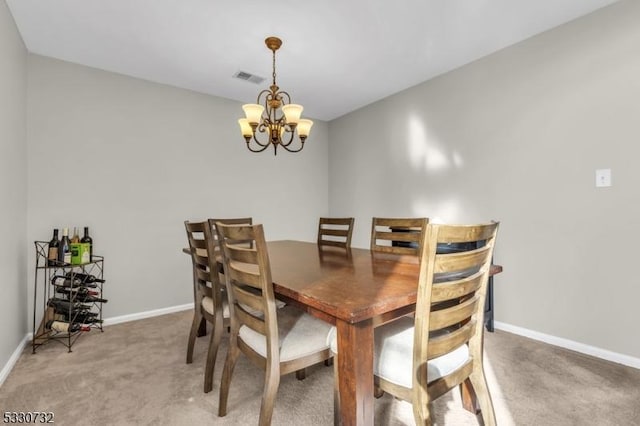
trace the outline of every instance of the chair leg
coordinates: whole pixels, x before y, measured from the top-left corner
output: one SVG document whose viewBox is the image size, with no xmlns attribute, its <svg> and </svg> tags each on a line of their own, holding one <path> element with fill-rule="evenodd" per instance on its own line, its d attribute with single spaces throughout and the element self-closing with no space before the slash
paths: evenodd
<svg viewBox="0 0 640 426">
<path fill-rule="evenodd" d="M 197 337 L 201 337 L 206 335 L 207 333 L 206 327 L 207 323 L 206 319 L 203 317 L 200 323 L 198 330 Z"/>
<path fill-rule="evenodd" d="M 374 384 L 374 396 L 377 400 L 378 399 L 384 396 L 384 391 L 378 386 Z"/>
<path fill-rule="evenodd" d="M 215 319 L 210 339 L 205 370 L 204 390 L 205 394 L 211 391 L 213 387 L 213 378 L 216 360 L 218 349 L 221 339 L 223 328 L 223 318 L 219 314 Z"/>
<path fill-rule="evenodd" d="M 412 405 L 414 416 L 414 420 L 417 426 L 432 426 L 431 413 L 431 403 L 423 404 L 417 403 L 414 401 Z"/>
<path fill-rule="evenodd" d="M 304 380 L 306 377 L 306 368 L 301 369 L 296 371 L 296 376 L 297 380 Z"/>
<path fill-rule="evenodd" d="M 259 426 L 268 426 L 271 424 L 271 420 L 280 379 L 279 366 L 271 365 L 268 362 L 265 374 L 265 381 L 261 405 L 259 422 Z"/>
<path fill-rule="evenodd" d="M 462 404 L 464 409 L 476 415 L 480 412 L 480 408 L 478 404 L 477 396 L 473 385 L 467 377 L 459 386 L 461 394 L 461 398 Z"/>
<path fill-rule="evenodd" d="M 480 409 L 480 413 L 482 416 L 483 422 L 485 426 L 495 426 L 496 424 L 494 408 L 484 373 L 480 368 L 471 374 L 467 381 L 469 381 L 474 389 Z"/>
<path fill-rule="evenodd" d="M 230 339 L 229 348 L 227 354 L 220 387 L 219 405 L 218 414 L 219 417 L 224 417 L 227 413 L 227 407 L 228 397 L 232 375 L 240 352 L 239 348 L 237 346 L 236 341 L 233 337 Z"/>
<path fill-rule="evenodd" d="M 189 335 L 188 341 L 186 361 L 187 364 L 191 364 L 193 361 L 193 354 L 195 342 L 198 332 L 199 326 L 200 328 L 200 323 L 203 318 L 201 314 L 197 310 L 194 315 Z"/>
</svg>

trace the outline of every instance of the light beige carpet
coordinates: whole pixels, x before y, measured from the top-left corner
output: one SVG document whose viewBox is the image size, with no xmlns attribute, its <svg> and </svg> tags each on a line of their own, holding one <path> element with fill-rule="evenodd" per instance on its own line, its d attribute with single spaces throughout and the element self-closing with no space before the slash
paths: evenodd
<svg viewBox="0 0 640 426">
<path fill-rule="evenodd" d="M 226 352 L 227 339 L 223 339 L 214 377 L 214 391 L 203 394 L 203 372 L 209 336 L 197 339 L 193 364 L 185 365 L 186 343 L 192 312 L 182 312 L 154 318 L 106 327 L 104 334 L 94 330 L 78 339 L 71 354 L 63 346 L 53 342 L 38 349 L 35 355 L 27 348 L 0 390 L 0 408 L 4 411 L 53 411 L 57 425 L 191 425 L 196 424 L 241 425 L 257 424 L 263 379 L 263 373 L 241 357 L 234 373 L 227 416 L 221 419 L 217 415 L 219 381 Z M 499 425 L 640 425 L 640 371 L 498 331 L 486 334 L 486 371 Z M 333 368 L 318 366 L 311 369 L 306 380 L 298 382 L 293 374 L 282 378 L 272 422 L 276 425 L 331 425 L 333 421 Z M 436 425 L 478 425 L 477 418 L 461 408 L 459 394 L 456 390 L 439 399 L 434 405 Z M 413 425 L 411 406 L 386 395 L 375 402 L 377 425 Z"/>
</svg>

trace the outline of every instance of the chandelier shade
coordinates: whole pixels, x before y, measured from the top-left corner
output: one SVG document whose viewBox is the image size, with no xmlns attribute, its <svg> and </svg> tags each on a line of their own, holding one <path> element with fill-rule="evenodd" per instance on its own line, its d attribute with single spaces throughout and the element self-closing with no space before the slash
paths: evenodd
<svg viewBox="0 0 640 426">
<path fill-rule="evenodd" d="M 286 91 L 281 91 L 276 82 L 275 54 L 283 42 L 277 37 L 268 37 L 264 42 L 273 53 L 273 81 L 271 87 L 260 92 L 256 104 L 246 104 L 242 106 L 246 117 L 238 120 L 241 132 L 249 150 L 253 152 L 261 152 L 273 145 L 275 156 L 279 146 L 290 152 L 297 152 L 301 151 L 313 125 L 311 120 L 301 118 L 303 106 L 298 104 L 291 103 L 290 95 Z"/>
</svg>

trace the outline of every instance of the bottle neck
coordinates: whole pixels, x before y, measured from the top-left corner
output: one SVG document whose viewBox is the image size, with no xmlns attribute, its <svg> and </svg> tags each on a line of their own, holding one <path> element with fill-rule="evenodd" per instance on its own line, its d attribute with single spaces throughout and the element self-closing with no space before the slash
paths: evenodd
<svg viewBox="0 0 640 426">
<path fill-rule="evenodd" d="M 88 237 L 89 233 L 89 229 L 88 227 L 84 227 L 84 237 Z"/>
</svg>

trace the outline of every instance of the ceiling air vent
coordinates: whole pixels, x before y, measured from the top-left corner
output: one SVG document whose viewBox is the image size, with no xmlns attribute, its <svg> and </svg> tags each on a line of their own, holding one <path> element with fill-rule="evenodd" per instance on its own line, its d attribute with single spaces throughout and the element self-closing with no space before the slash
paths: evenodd
<svg viewBox="0 0 640 426">
<path fill-rule="evenodd" d="M 265 80 L 265 78 L 246 72 L 242 71 L 238 71 L 232 76 L 235 78 L 246 81 L 256 84 L 260 84 L 261 83 Z"/>
</svg>

